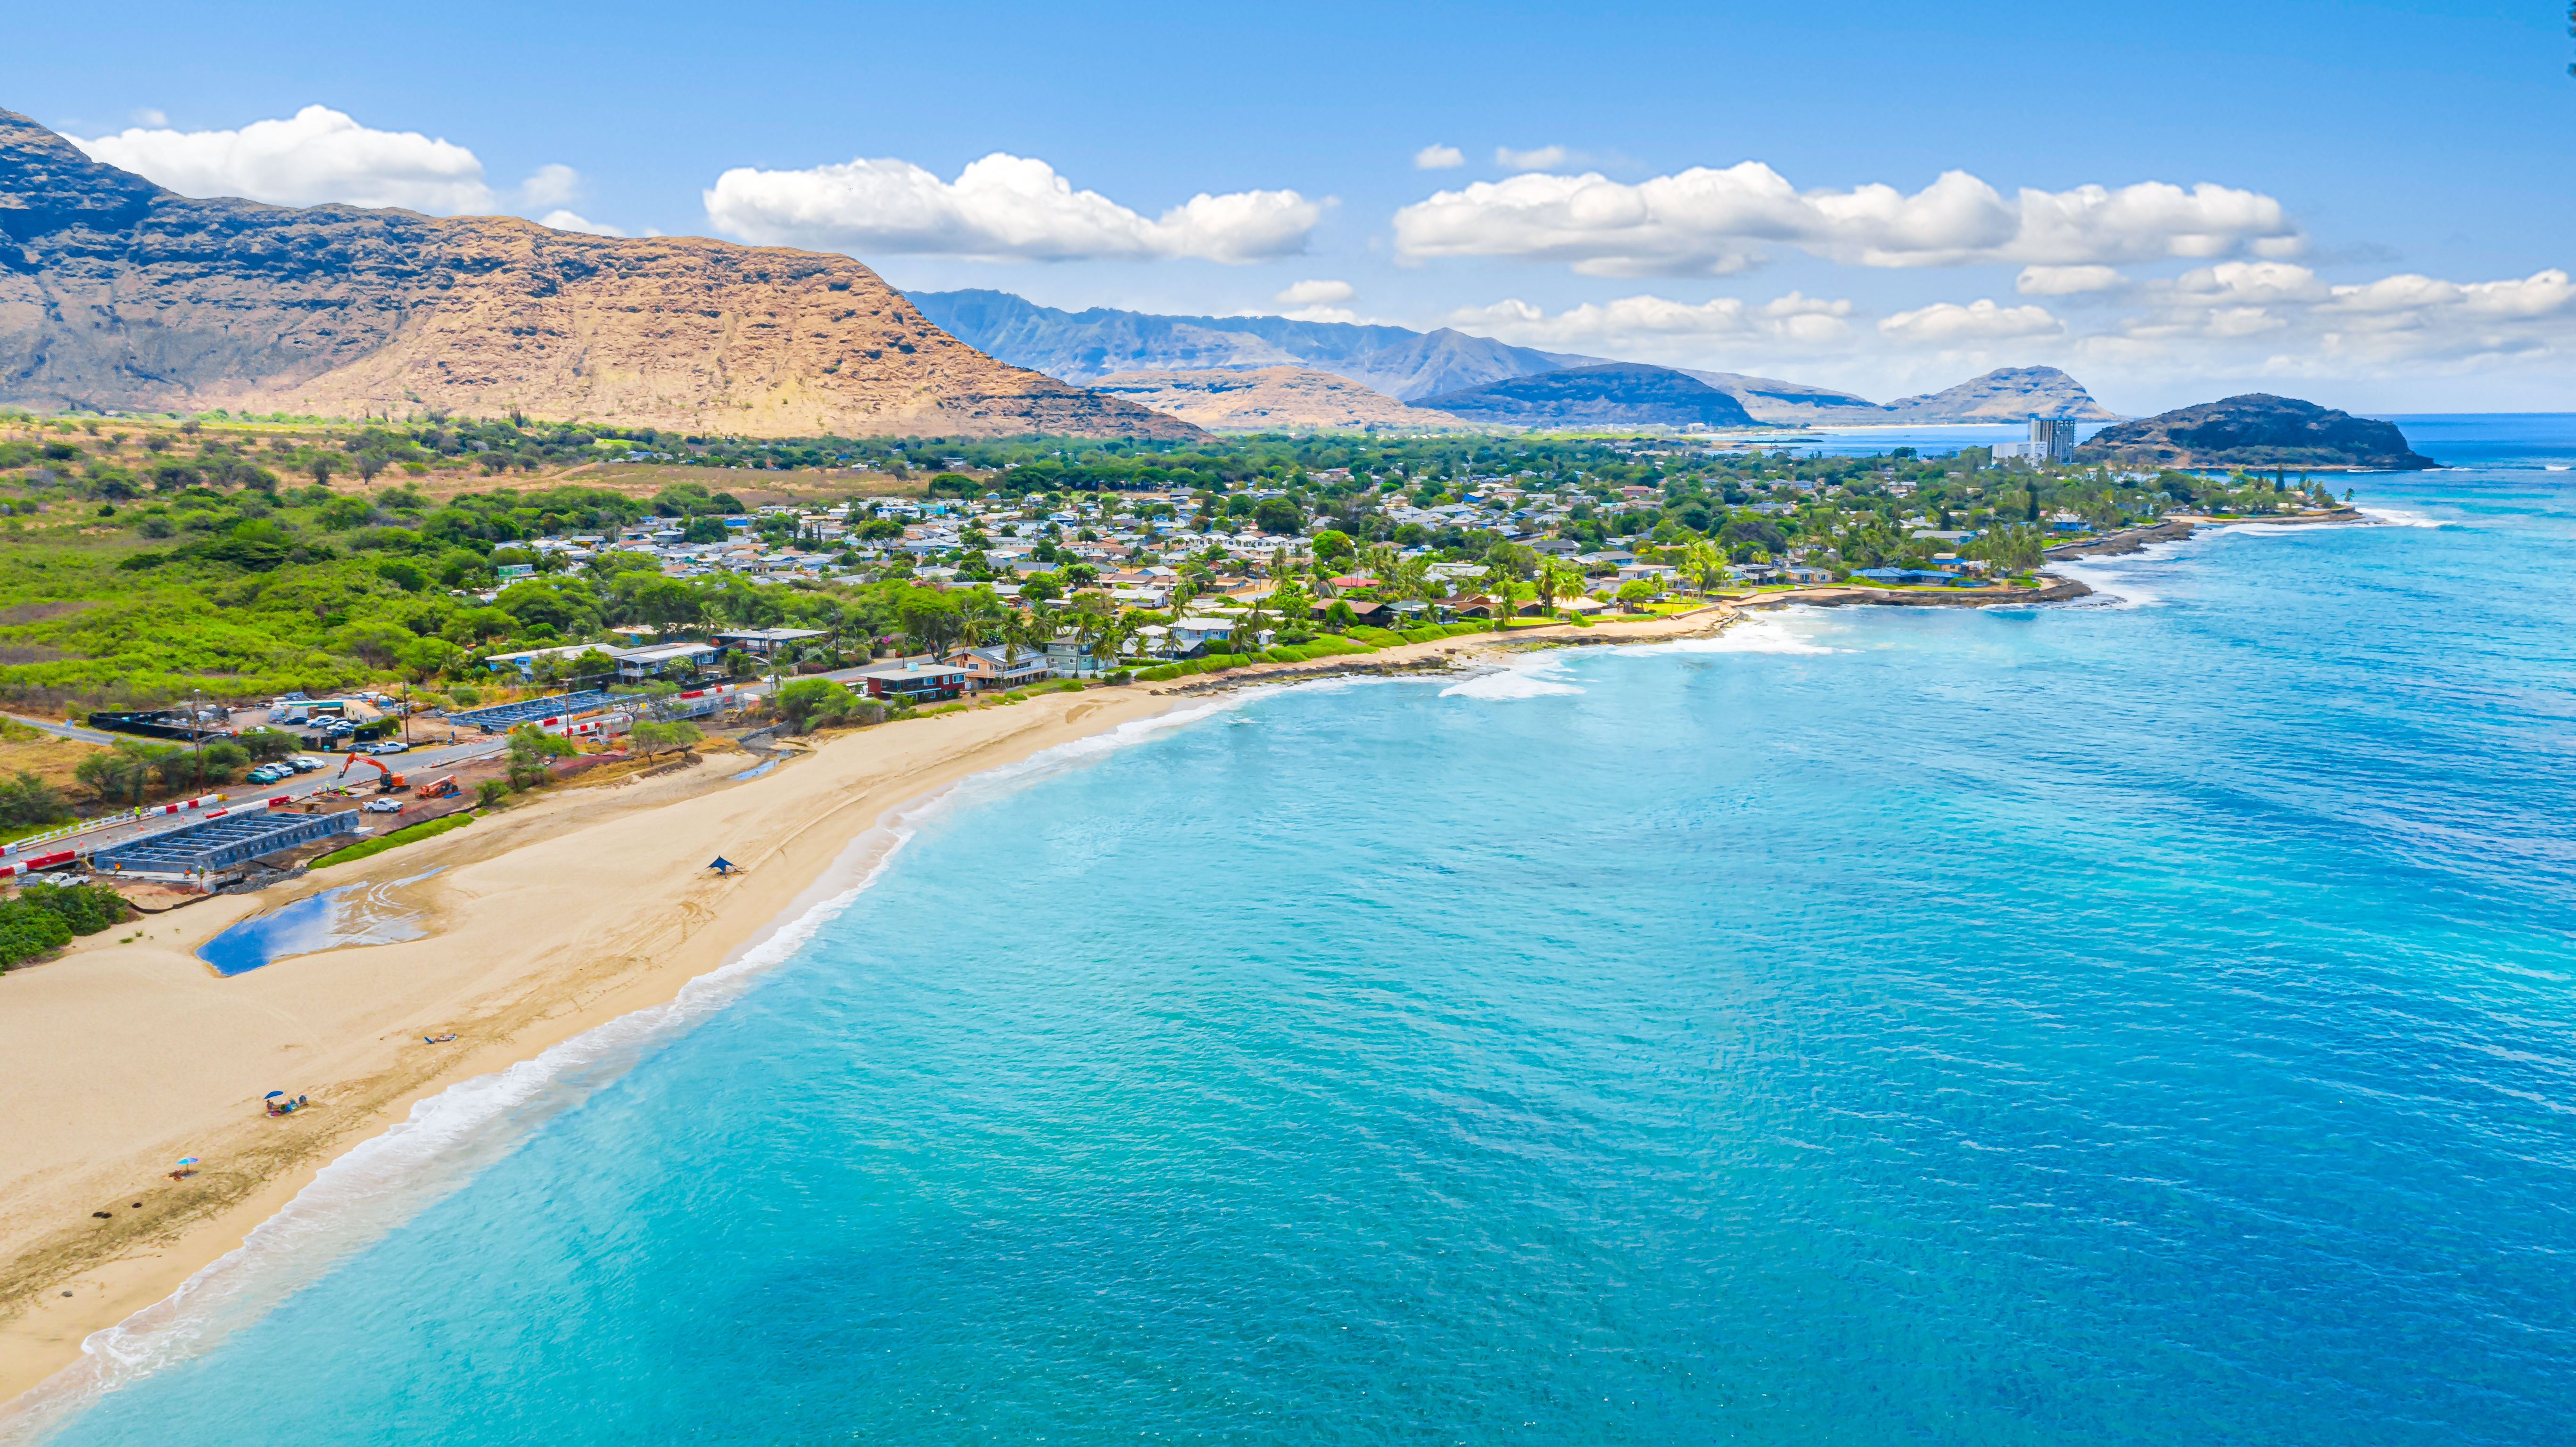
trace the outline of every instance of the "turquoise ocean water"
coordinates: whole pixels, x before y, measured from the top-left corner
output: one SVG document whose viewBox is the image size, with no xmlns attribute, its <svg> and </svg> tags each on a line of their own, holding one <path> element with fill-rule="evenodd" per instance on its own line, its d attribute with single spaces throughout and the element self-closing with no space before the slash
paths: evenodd
<svg viewBox="0 0 2576 1447">
<path fill-rule="evenodd" d="M 1557 654 L 1484 679 L 1308 687 L 1239 701 L 926 810 L 871 886 L 667 1017 L 432 1104 L 407 1132 L 335 1169 L 224 1278 L 99 1345 L 112 1389 L 52 1401 L 61 1444 L 1108 1442 L 1384 1443 L 2543 1444 L 2576 1432 L 2576 773 L 2576 473 L 2576 417 L 2406 419 L 2418 447 L 2462 469 L 2358 483 L 2392 525 L 2285 533 L 2241 529 L 2082 570 L 2104 596 L 2063 609 L 1783 614 L 1707 644 Z"/>
</svg>

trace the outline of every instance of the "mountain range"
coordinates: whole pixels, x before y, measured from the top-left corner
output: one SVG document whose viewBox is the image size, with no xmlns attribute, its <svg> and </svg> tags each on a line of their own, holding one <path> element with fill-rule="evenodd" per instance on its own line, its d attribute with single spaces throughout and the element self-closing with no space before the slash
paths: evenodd
<svg viewBox="0 0 2576 1447">
<path fill-rule="evenodd" d="M 1298 367 L 1330 373 L 1415 405 L 1513 379 L 1614 364 L 1608 359 L 1523 348 L 1441 327 L 1426 333 L 1392 325 L 1298 320 L 1275 316 L 1170 316 L 1107 308 L 1072 312 L 1040 305 L 1010 293 L 980 289 L 908 294 L 924 315 L 963 340 L 1007 362 L 1081 384 L 1119 373 Z M 1730 396 L 1752 422 L 1797 426 L 1823 425 L 1981 423 L 2050 415 L 2116 421 L 2075 379 L 2054 367 L 2003 368 L 1941 392 L 1880 404 L 1838 389 L 1729 372 L 1661 368 Z M 1619 426 L 1615 407 L 1592 420 L 1592 425 Z M 1582 425 L 1566 416 L 1557 425 Z"/>
<path fill-rule="evenodd" d="M 1309 368 L 1283 367 L 1156 370 L 1119 373 L 1090 380 L 1093 389 L 1181 419 L 1211 431 L 1282 432 L 1396 430 L 1467 430 L 1471 423 L 1410 407 L 1383 393 L 1337 375 Z"/>
<path fill-rule="evenodd" d="M 1639 364 L 1611 363 L 1516 377 L 1426 398 L 1412 404 L 1417 409 L 1497 426 L 1536 427 L 1703 426 L 1713 428 L 1743 428 L 1754 421 L 1735 397 L 1678 370 Z"/>
<path fill-rule="evenodd" d="M 612 238 L 560 231 L 508 216 L 438 218 L 398 209 L 277 206 L 235 198 L 191 199 L 91 157 L 28 117 L 0 109 L 0 402 L 54 410 L 252 410 L 334 415 L 509 414 L 742 435 L 1067 435 L 1189 439 L 1201 429 L 1140 402 L 1151 397 L 1241 426 L 1344 427 L 1410 414 L 1410 425 L 1465 423 L 1560 426 L 1992 421 L 2042 414 L 2111 419 L 2073 378 L 2051 368 L 2003 369 L 1955 388 L 1883 406 L 1837 389 L 1727 372 L 1684 370 L 1520 347 L 1454 330 L 1258 317 L 1167 316 L 1101 308 L 1073 314 L 990 289 L 900 295 L 867 266 L 844 256 L 686 238 Z M 1267 401 L 1178 373 L 1270 371 Z M 1324 373 L 1376 395 L 1375 401 L 1313 377 Z"/>
<path fill-rule="evenodd" d="M 994 359 L 940 330 L 869 268 L 847 257 L 685 238 L 619 239 L 557 231 L 511 217 L 434 218 L 398 209 L 275 206 L 239 199 L 189 199 L 89 156 L 26 116 L 0 109 L 0 401 L 58 410 L 234 409 L 332 414 L 508 413 L 752 435 L 1001 435 L 1035 433 L 1182 438 L 1200 435 L 1190 424 Z"/>
<path fill-rule="evenodd" d="M 1405 402 L 1506 378 L 1600 363 L 1606 359 L 1524 349 L 1446 328 L 1424 333 L 1397 326 L 1304 321 L 1274 316 L 1169 316 L 1103 308 L 1068 313 L 992 289 L 908 294 L 927 318 L 988 353 L 1078 384 L 1122 372 L 1297 366 L 1333 373 Z"/>
</svg>

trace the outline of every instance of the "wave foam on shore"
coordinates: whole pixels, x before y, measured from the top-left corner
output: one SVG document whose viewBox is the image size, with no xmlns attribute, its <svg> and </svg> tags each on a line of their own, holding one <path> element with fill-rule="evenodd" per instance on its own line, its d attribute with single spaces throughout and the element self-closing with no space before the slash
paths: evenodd
<svg viewBox="0 0 2576 1447">
<path fill-rule="evenodd" d="M 581 1103 L 658 1048 L 739 1000 L 759 977 L 788 960 L 872 885 L 919 829 L 946 808 L 980 802 L 1241 704 L 1267 690 L 1247 691 L 1120 725 L 972 774 L 893 808 L 847 846 L 816 886 L 799 896 L 775 925 L 755 933 L 716 968 L 685 982 L 671 1000 L 617 1017 L 502 1069 L 458 1082 L 414 1105 L 407 1117 L 330 1162 L 282 1208 L 250 1231 L 239 1246 L 196 1272 L 169 1296 L 82 1340 L 82 1357 L 0 1409 L 0 1447 L 36 1442 L 109 1391 L 206 1352 L 503 1157 L 543 1124 Z"/>
</svg>

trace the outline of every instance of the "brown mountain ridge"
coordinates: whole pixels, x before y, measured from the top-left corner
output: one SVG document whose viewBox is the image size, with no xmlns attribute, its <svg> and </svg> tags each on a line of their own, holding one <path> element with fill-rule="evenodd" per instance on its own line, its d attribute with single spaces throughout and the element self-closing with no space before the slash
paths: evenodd
<svg viewBox="0 0 2576 1447">
<path fill-rule="evenodd" d="M 423 411 L 542 417 L 747 435 L 1063 435 L 1180 438 L 1201 435 L 1189 423 L 992 359 L 933 325 L 868 267 L 847 257 L 690 238 L 607 238 L 557 231 L 512 217 L 435 218 L 404 210 L 190 199 L 89 157 L 28 117 L 0 109 L 0 401 L 49 409 L 278 411 L 399 417 Z"/>
</svg>

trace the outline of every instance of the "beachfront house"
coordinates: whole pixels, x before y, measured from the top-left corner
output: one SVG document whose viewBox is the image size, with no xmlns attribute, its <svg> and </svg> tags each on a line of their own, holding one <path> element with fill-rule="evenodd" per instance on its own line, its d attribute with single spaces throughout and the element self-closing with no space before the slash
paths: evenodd
<svg viewBox="0 0 2576 1447">
<path fill-rule="evenodd" d="M 1048 669 L 1054 677 L 1077 677 L 1097 671 L 1096 660 L 1085 645 L 1073 637 L 1060 637 L 1045 645 L 1044 655 Z"/>
<path fill-rule="evenodd" d="M 1236 625 L 1233 620 L 1217 617 L 1194 615 L 1177 619 L 1169 627 L 1168 637 L 1175 652 L 1188 653 L 1213 644 L 1221 644 L 1229 640 Z"/>
<path fill-rule="evenodd" d="M 1042 654 L 1020 650 L 1015 659 L 1009 656 L 1010 651 L 1000 647 L 954 648 L 942 661 L 947 664 L 965 670 L 967 688 L 977 691 L 1005 690 L 1042 682 L 1051 674 L 1050 664 Z"/>
<path fill-rule="evenodd" d="M 864 689 L 868 697 L 903 706 L 955 698 L 968 686 L 967 669 L 927 657 L 896 661 L 843 676 L 849 685 Z"/>
</svg>

